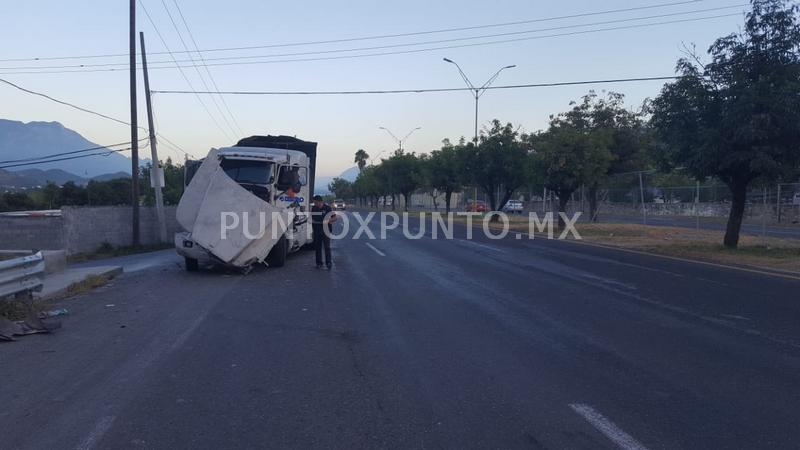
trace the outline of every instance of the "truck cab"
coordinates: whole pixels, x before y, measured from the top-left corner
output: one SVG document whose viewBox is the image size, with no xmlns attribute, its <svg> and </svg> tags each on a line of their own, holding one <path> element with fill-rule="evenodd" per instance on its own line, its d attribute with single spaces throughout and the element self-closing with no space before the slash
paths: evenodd
<svg viewBox="0 0 800 450">
<path fill-rule="evenodd" d="M 177 252 L 185 257 L 187 270 L 197 270 L 200 261 L 246 268 L 256 263 L 265 263 L 271 266 L 283 266 L 287 255 L 310 243 L 308 216 L 313 185 L 313 172 L 317 144 L 294 140 L 302 144 L 313 144 L 313 152 L 267 146 L 279 138 L 286 138 L 288 143 L 294 144 L 293 138 L 264 136 L 245 139 L 235 146 L 212 150 L 207 157 L 198 163 L 187 163 L 186 182 L 187 186 L 178 208 L 177 219 L 186 231 L 176 233 L 175 242 Z M 258 138 L 264 146 L 240 145 L 244 140 Z M 228 220 L 231 216 L 238 227 L 230 227 Z"/>
</svg>

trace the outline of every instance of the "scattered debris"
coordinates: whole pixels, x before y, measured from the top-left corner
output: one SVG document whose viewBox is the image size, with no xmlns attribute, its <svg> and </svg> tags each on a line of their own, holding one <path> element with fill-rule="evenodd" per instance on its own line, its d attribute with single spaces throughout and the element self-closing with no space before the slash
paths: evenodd
<svg viewBox="0 0 800 450">
<path fill-rule="evenodd" d="M 69 314 L 69 310 L 65 308 L 59 308 L 61 309 L 56 309 L 48 311 L 44 311 L 39 313 L 39 318 L 45 319 L 47 318 L 67 315 Z"/>
<path fill-rule="evenodd" d="M 20 336 L 43 333 L 49 333 L 57 329 L 61 328 L 61 323 L 56 321 L 48 321 L 40 319 L 37 314 L 32 314 L 24 320 L 18 321 L 12 321 L 0 316 L 0 340 L 9 341 L 16 341 L 15 336 Z"/>
</svg>

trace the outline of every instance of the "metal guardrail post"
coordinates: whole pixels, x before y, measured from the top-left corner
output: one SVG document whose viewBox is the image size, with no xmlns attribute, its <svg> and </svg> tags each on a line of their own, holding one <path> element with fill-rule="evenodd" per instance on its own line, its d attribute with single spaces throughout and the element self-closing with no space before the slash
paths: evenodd
<svg viewBox="0 0 800 450">
<path fill-rule="evenodd" d="M 0 261 L 0 300 L 10 296 L 15 296 L 21 293 L 31 293 L 40 290 L 43 285 L 43 278 L 45 270 L 45 264 L 42 253 L 39 252 L 33 255 L 12 259 L 4 261 Z"/>
</svg>

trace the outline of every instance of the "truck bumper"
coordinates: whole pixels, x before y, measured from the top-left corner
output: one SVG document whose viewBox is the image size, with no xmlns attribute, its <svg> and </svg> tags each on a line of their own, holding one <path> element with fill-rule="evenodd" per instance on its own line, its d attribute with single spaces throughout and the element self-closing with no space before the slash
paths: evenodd
<svg viewBox="0 0 800 450">
<path fill-rule="evenodd" d="M 180 232 L 175 234 L 174 239 L 174 244 L 178 254 L 184 257 L 194 259 L 201 261 L 208 261 L 212 259 L 210 254 L 202 247 L 192 240 L 190 232 Z"/>
</svg>

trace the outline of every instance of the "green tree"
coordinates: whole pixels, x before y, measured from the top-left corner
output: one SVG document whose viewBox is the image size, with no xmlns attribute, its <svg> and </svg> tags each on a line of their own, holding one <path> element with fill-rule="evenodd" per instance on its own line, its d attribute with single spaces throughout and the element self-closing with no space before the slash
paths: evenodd
<svg viewBox="0 0 800 450">
<path fill-rule="evenodd" d="M 404 209 L 408 210 L 412 194 L 423 184 L 423 178 L 422 165 L 419 158 L 413 153 L 407 153 L 401 150 L 397 150 L 392 156 L 383 162 L 380 166 L 385 168 L 384 175 L 386 176 L 389 183 L 391 195 L 399 194 L 403 196 L 404 200 Z M 393 210 L 396 202 L 393 200 Z"/>
<path fill-rule="evenodd" d="M 329 183 L 328 188 L 334 195 L 337 198 L 345 199 L 353 197 L 353 183 L 347 180 L 342 178 L 336 177 Z"/>
<path fill-rule="evenodd" d="M 569 112 L 553 117 L 547 130 L 527 137 L 534 149 L 528 164 L 530 180 L 539 182 L 557 194 L 559 201 L 559 212 L 566 212 L 568 203 L 573 193 L 583 185 L 595 186 L 607 174 L 613 155 L 608 149 L 612 134 L 609 129 L 593 129 L 582 111 L 575 111 L 584 107 L 580 106 Z M 563 218 L 559 215 L 558 225 L 563 229 L 564 223 Z"/>
<path fill-rule="evenodd" d="M 354 163 L 356 163 L 358 167 L 360 172 L 363 171 L 369 159 L 369 155 L 364 149 L 360 149 L 355 152 Z"/>
<path fill-rule="evenodd" d="M 452 194 L 461 190 L 465 175 L 462 169 L 463 165 L 463 154 L 464 144 L 455 146 L 446 138 L 440 150 L 432 151 L 427 161 L 427 170 L 426 177 L 428 184 L 438 191 L 445 193 L 445 209 L 448 214 L 450 209 Z"/>
<path fill-rule="evenodd" d="M 752 0 L 752 10 L 747 13 L 743 30 L 717 40 L 708 50 L 711 61 L 703 66 L 697 57 L 680 59 L 676 69 L 683 77 L 666 85 L 651 105 L 652 123 L 661 142 L 657 153 L 664 156 L 659 161 L 667 167 L 684 167 L 698 179 L 715 176 L 727 185 L 733 197 L 723 244 L 730 248 L 737 248 L 748 186 L 756 180 L 773 181 L 795 173 L 800 159 L 800 95 L 800 28 L 797 21 L 798 5 L 784 0 Z"/>
<path fill-rule="evenodd" d="M 495 119 L 487 133 L 480 136 L 480 141 L 477 146 L 469 142 L 458 151 L 463 157 L 462 171 L 467 181 L 480 187 L 486 194 L 489 199 L 492 211 L 500 211 L 516 190 L 526 182 L 525 163 L 529 148 L 525 142 L 521 141 L 518 131 L 509 123 L 503 125 L 499 120 Z M 498 203 L 497 196 L 498 192 L 502 193 Z"/>
<path fill-rule="evenodd" d="M 88 201 L 86 188 L 76 185 L 73 181 L 68 181 L 61 187 L 60 194 L 60 204 L 62 205 L 77 206 L 86 205 Z"/>
<path fill-rule="evenodd" d="M 44 203 L 47 205 L 47 209 L 52 209 L 60 207 L 60 187 L 52 182 L 48 181 L 47 185 L 42 189 L 42 195 Z"/>
<path fill-rule="evenodd" d="M 369 166 L 364 168 L 359 174 L 353 186 L 354 191 L 356 196 L 363 200 L 371 199 L 376 207 L 378 204 L 378 198 L 382 194 L 377 175 L 376 176 L 377 167 L 373 166 Z"/>
</svg>

